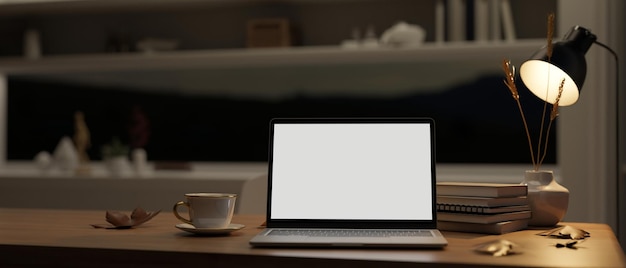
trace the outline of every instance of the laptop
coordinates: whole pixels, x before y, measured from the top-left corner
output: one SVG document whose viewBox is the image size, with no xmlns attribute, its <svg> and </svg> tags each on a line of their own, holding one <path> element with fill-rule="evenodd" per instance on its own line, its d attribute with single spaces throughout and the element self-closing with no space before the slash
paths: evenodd
<svg viewBox="0 0 626 268">
<path fill-rule="evenodd" d="M 252 246 L 279 247 L 417 247 L 441 248 L 447 245 L 447 241 L 436 228 L 436 198 L 434 120 L 427 118 L 280 118 L 271 120 L 270 126 L 267 213 L 265 229 L 249 241 Z"/>
</svg>

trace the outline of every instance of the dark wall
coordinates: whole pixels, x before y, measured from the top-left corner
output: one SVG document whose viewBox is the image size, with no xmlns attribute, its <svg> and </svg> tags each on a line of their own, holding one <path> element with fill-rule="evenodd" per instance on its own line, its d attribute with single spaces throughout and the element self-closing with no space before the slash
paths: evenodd
<svg viewBox="0 0 626 268">
<path fill-rule="evenodd" d="M 75 111 L 83 111 L 91 134 L 92 146 L 88 153 L 92 159 L 100 159 L 100 146 L 117 136 L 126 144 L 132 144 L 130 129 L 134 124 L 131 119 L 133 109 L 139 107 L 149 122 L 148 132 L 149 138 L 145 146 L 150 160 L 203 161 L 266 161 L 267 155 L 268 121 L 274 117 L 338 117 L 425 116 L 435 118 L 437 126 L 437 157 L 439 162 L 484 163 L 530 163 L 528 144 L 519 111 L 509 92 L 502 84 L 502 76 L 480 78 L 470 83 L 458 86 L 432 94 L 407 94 L 396 98 L 340 97 L 316 97 L 304 95 L 296 95 L 275 100 L 211 96 L 194 96 L 171 93 L 150 93 L 118 89 L 91 87 L 15 78 L 9 79 L 8 108 L 8 159 L 31 159 L 42 150 L 52 152 L 61 137 L 73 135 L 74 129 L 73 115 Z M 523 104 L 532 133 L 538 133 L 543 105 L 534 96 L 522 95 Z M 553 125 L 546 163 L 555 163 L 556 125 Z M 528 95 L 527 90 L 520 89 L 520 93 Z"/>
</svg>

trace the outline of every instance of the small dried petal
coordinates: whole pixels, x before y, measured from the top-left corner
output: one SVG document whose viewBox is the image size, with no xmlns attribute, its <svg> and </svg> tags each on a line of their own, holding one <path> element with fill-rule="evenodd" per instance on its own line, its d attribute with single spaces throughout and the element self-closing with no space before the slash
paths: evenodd
<svg viewBox="0 0 626 268">
<path fill-rule="evenodd" d="M 132 223 L 131 219 L 126 215 L 123 213 L 115 211 L 107 211 L 106 214 L 106 221 L 117 227 L 124 226 L 130 226 Z"/>
<path fill-rule="evenodd" d="M 537 235 L 546 236 L 557 238 L 568 239 L 581 240 L 590 237 L 590 233 L 581 229 L 572 226 L 566 225 L 542 232 Z"/>
<path fill-rule="evenodd" d="M 555 246 L 558 248 L 564 248 L 564 247 L 572 249 L 576 249 L 576 244 L 579 242 L 577 241 L 571 241 L 573 242 L 563 243 L 557 243 Z"/>
<path fill-rule="evenodd" d="M 144 218 L 148 216 L 148 213 L 143 209 L 139 207 L 134 209 L 131 215 L 131 219 L 135 220 Z"/>
<path fill-rule="evenodd" d="M 140 208 L 136 208 L 133 212 L 132 216 L 132 226 L 138 226 L 148 221 L 160 213 L 160 210 L 155 212 L 150 212 L 148 213 L 144 211 L 144 210 Z"/>
<path fill-rule="evenodd" d="M 496 240 L 478 245 L 475 249 L 476 252 L 487 254 L 497 257 L 509 255 L 516 253 L 514 249 L 517 245 L 507 240 L 499 239 L 501 240 Z"/>
<path fill-rule="evenodd" d="M 569 237 L 576 240 L 584 239 L 590 236 L 590 234 L 584 230 L 580 229 L 567 225 L 558 231 L 559 236 L 568 237 Z"/>
<path fill-rule="evenodd" d="M 137 207 L 132 213 L 130 218 L 126 214 L 116 211 L 106 211 L 106 221 L 112 225 L 100 224 L 90 224 L 95 228 L 118 229 L 126 229 L 138 226 L 150 220 L 160 213 L 160 210 L 155 212 L 147 212 L 141 208 Z"/>
</svg>

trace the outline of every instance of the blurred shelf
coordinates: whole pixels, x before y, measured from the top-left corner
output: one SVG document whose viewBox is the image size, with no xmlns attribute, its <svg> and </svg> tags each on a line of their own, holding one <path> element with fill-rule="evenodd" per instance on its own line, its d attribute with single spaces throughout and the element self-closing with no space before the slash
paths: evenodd
<svg viewBox="0 0 626 268">
<path fill-rule="evenodd" d="M 130 1 L 124 0 L 0 0 L 0 14 L 17 16 L 39 14 L 65 13 L 69 12 L 73 13 L 78 12 L 134 11 L 151 10 L 162 8 L 183 7 L 195 7 L 200 6 L 215 7 L 229 5 L 257 3 L 269 3 L 278 1 L 261 0 L 263 1 L 255 0 L 134 0 Z"/>
<path fill-rule="evenodd" d="M 44 56 L 33 60 L 17 57 L 0 58 L 0 72 L 9 75 L 28 75 L 66 73 L 142 70 L 211 69 L 275 67 L 339 65 L 432 62 L 492 62 L 498 66 L 503 58 L 516 59 L 526 59 L 546 41 L 531 39 L 512 42 L 495 42 L 483 43 L 467 42 L 438 44 L 428 43 L 418 47 L 404 48 L 377 48 L 345 49 L 338 46 L 303 47 L 256 49 L 237 49 L 197 50 L 145 53 L 64 55 Z"/>
<path fill-rule="evenodd" d="M 75 14 L 77 12 L 105 12 L 138 11 L 169 10 L 175 8 L 214 8 L 247 5 L 292 4 L 309 3 L 316 4 L 357 1 L 363 2 L 364 0 L 135 0 L 130 1 L 126 0 L 0 0 L 0 15 L 17 16 L 31 15 L 69 13 Z M 381 1 L 379 0 L 365 0 L 366 1 Z"/>
</svg>

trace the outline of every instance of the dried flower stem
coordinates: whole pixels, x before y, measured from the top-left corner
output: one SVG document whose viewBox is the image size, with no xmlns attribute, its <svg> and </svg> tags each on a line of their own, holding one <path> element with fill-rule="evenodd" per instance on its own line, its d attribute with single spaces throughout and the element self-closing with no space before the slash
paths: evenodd
<svg viewBox="0 0 626 268">
<path fill-rule="evenodd" d="M 553 53 L 553 44 L 554 26 L 554 22 L 555 14 L 551 12 L 548 16 L 548 20 L 547 37 L 547 52 L 546 52 L 548 59 L 548 61 L 550 61 Z"/>
<path fill-rule="evenodd" d="M 548 25 L 547 34 L 547 42 L 546 46 L 547 50 L 546 52 L 547 56 L 547 61 L 550 62 L 553 50 L 553 46 L 552 42 L 554 30 L 554 13 L 550 13 L 548 16 L 548 20 L 547 25 Z M 544 159 L 546 152 L 544 149 L 542 157 L 541 145 L 543 140 L 543 136 L 545 123 L 545 116 L 547 109 L 548 102 L 544 100 L 544 104 L 540 128 L 539 139 L 537 145 L 537 159 Z M 548 68 L 548 76 L 546 90 L 546 100 L 548 97 L 550 76 L 550 68 Z M 538 170 L 541 166 L 542 161 L 539 161 L 535 166 L 535 170 Z M 545 142 L 545 147 L 547 147 L 547 141 L 548 143 L 547 136 Z M 556 107 L 559 105 L 555 103 Z M 551 119 L 550 124 L 551 126 L 552 121 Z"/>
<path fill-rule="evenodd" d="M 543 137 L 548 102 L 547 100 L 549 87 L 550 67 L 548 70 L 548 75 L 546 91 L 546 100 L 544 104 L 541 121 L 539 136 L 537 143 L 537 150 L 536 159 L 533 149 L 532 141 L 527 122 L 519 99 L 520 97 L 516 87 L 514 78 L 515 74 L 515 68 L 508 59 L 503 59 L 503 69 L 505 73 L 505 78 L 504 83 L 509 89 L 518 106 L 524 125 L 528 141 L 533 168 L 535 171 L 539 170 L 547 154 L 548 143 L 552 124 L 558 115 L 558 108 L 563 89 L 565 78 L 562 79 L 559 88 L 557 97 L 552 107 L 550 115 L 550 119 L 547 127 L 545 141 Z M 554 32 L 554 13 L 550 13 L 548 16 L 548 21 L 547 52 L 547 61 L 550 62 L 553 51 L 553 47 L 552 40 Z M 543 145 L 543 151 L 541 150 Z"/>
<path fill-rule="evenodd" d="M 559 86 L 558 93 L 555 103 L 553 104 L 550 116 L 550 121 L 547 130 L 546 134 L 546 138 L 544 142 L 544 148 L 543 155 L 538 163 L 538 167 L 540 167 L 545 159 L 547 150 L 549 137 L 551 128 L 553 122 L 559 114 L 558 113 L 558 109 L 560 100 L 563 90 L 565 79 L 566 78 L 563 78 Z"/>
<path fill-rule="evenodd" d="M 554 103 L 552 108 L 550 120 L 553 121 L 558 115 L 558 109 L 564 86 L 565 81 L 566 79 L 564 78 L 563 77 L 559 86 L 557 97 L 555 103 Z"/>
<path fill-rule="evenodd" d="M 535 160 L 532 142 L 526 119 L 519 98 L 519 94 L 515 84 L 514 75 L 515 77 L 515 67 L 511 64 L 510 60 L 504 59 L 503 62 L 503 69 L 505 73 L 506 78 L 504 81 L 505 84 L 509 89 L 518 106 L 522 119 L 526 133 L 528 141 L 531 158 L 534 170 L 538 170 L 537 164 Z"/>
<path fill-rule="evenodd" d="M 548 102 L 546 101 L 544 101 L 544 106 L 542 114 L 540 129 L 539 135 L 539 139 L 537 145 L 537 159 L 539 159 L 543 158 L 541 155 L 541 146 L 543 138 L 544 127 L 545 123 L 545 116 Z M 540 163 L 537 163 L 537 165 L 535 171 L 537 171 L 540 167 Z M 547 145 L 547 138 L 545 142 Z M 545 150 L 544 152 L 544 158 L 545 156 Z"/>
</svg>

